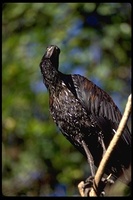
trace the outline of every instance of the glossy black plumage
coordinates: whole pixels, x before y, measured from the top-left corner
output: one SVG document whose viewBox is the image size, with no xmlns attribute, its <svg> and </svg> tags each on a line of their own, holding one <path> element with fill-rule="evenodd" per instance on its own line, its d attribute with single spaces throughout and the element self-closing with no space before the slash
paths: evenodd
<svg viewBox="0 0 133 200">
<path fill-rule="evenodd" d="M 117 129 L 119 123 L 122 116 L 118 108 L 113 101 L 109 95 L 93 83 L 84 77 L 80 75 L 66 75 L 58 71 L 60 49 L 56 46 L 52 45 L 47 48 L 40 64 L 40 68 L 43 75 L 44 82 L 49 92 L 49 100 L 50 112 L 55 122 L 63 134 L 80 152 L 86 156 L 86 154 L 82 145 L 82 140 L 85 142 L 93 157 L 95 166 L 98 166 L 101 159 L 103 155 L 103 148 L 100 141 L 101 137 L 107 149 L 108 145 Z M 126 127 L 120 140 L 114 152 L 111 157 L 106 169 L 106 173 L 108 174 L 112 173 L 115 178 L 119 177 L 123 171 L 129 166 L 131 157 L 131 135 L 129 131 L 128 127 Z"/>
</svg>

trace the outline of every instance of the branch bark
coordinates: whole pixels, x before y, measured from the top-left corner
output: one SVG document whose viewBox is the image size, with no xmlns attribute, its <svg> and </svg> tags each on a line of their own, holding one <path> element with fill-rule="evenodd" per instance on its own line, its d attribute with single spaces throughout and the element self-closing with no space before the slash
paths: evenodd
<svg viewBox="0 0 133 200">
<path fill-rule="evenodd" d="M 113 150 L 117 144 L 118 141 L 121 136 L 123 131 L 125 127 L 131 111 L 131 93 L 128 98 L 128 99 L 125 110 L 119 125 L 117 130 L 107 149 L 107 150 L 101 161 L 97 171 L 94 179 L 94 183 L 92 188 L 89 194 L 89 196 L 97 196 L 96 191 L 95 193 L 95 189 L 99 187 L 99 184 L 102 177 L 104 173 L 105 168 L 108 161 L 112 152 L 113 152 Z"/>
</svg>

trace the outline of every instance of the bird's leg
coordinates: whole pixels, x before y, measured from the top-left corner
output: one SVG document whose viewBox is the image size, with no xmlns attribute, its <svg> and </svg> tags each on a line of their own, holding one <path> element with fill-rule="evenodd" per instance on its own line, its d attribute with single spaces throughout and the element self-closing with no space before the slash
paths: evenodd
<svg viewBox="0 0 133 200">
<path fill-rule="evenodd" d="M 91 174 L 94 178 L 95 172 L 95 170 L 94 161 L 90 151 L 89 150 L 85 142 L 84 141 L 83 139 L 81 142 L 87 156 L 88 161 L 90 166 Z"/>
<path fill-rule="evenodd" d="M 98 139 L 101 145 L 103 150 L 103 154 L 102 157 L 103 157 L 106 151 L 106 149 L 103 139 L 102 133 L 100 132 L 99 131 L 98 138 Z"/>
<path fill-rule="evenodd" d="M 84 140 L 81 141 L 81 142 L 87 156 L 88 161 L 90 166 L 91 172 L 91 176 L 87 178 L 84 182 L 84 185 L 83 190 L 84 196 L 88 196 L 90 191 L 93 186 L 94 182 L 95 170 L 94 161 L 90 151 L 89 150 Z M 109 183 L 109 179 L 111 175 L 106 178 L 102 178 L 101 181 L 99 188 L 98 189 L 95 185 L 95 189 L 98 196 L 104 196 L 104 188 L 106 185 L 108 181 Z M 99 140 L 101 145 L 103 149 L 103 156 L 106 151 L 105 145 L 101 134 L 99 136 Z"/>
<path fill-rule="evenodd" d="M 94 161 L 90 151 L 89 150 L 84 140 L 81 140 L 81 143 L 87 156 L 87 158 L 90 168 L 91 172 L 91 176 L 88 178 L 87 179 L 84 183 L 83 191 L 85 196 L 87 196 L 87 193 L 89 193 L 93 185 L 94 176 L 95 174 L 95 170 Z"/>
</svg>

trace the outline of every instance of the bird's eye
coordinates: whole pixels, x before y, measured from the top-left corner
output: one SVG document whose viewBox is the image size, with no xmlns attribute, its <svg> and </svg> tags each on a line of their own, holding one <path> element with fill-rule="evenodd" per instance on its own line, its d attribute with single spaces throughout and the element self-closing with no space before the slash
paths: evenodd
<svg viewBox="0 0 133 200">
<path fill-rule="evenodd" d="M 57 47 L 56 46 L 56 52 L 57 50 L 60 54 L 60 49 Z"/>
</svg>

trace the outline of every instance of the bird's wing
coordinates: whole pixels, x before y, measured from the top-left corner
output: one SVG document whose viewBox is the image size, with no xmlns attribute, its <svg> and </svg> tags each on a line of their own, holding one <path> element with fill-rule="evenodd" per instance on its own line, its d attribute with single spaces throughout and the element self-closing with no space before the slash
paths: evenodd
<svg viewBox="0 0 133 200">
<path fill-rule="evenodd" d="M 117 129 L 122 116 L 118 108 L 115 104 L 111 97 L 105 92 L 93 83 L 84 77 L 80 75 L 72 75 L 72 78 L 77 97 L 81 103 L 87 111 L 94 119 L 99 127 L 103 130 L 105 129 L 105 132 L 107 132 L 109 127 L 108 128 L 108 124 L 110 126 L 111 124 L 111 129 L 114 129 L 115 132 Z M 123 140 L 128 144 L 132 143 L 131 142 L 131 135 L 129 131 L 128 127 L 126 127 L 122 136 Z"/>
</svg>

